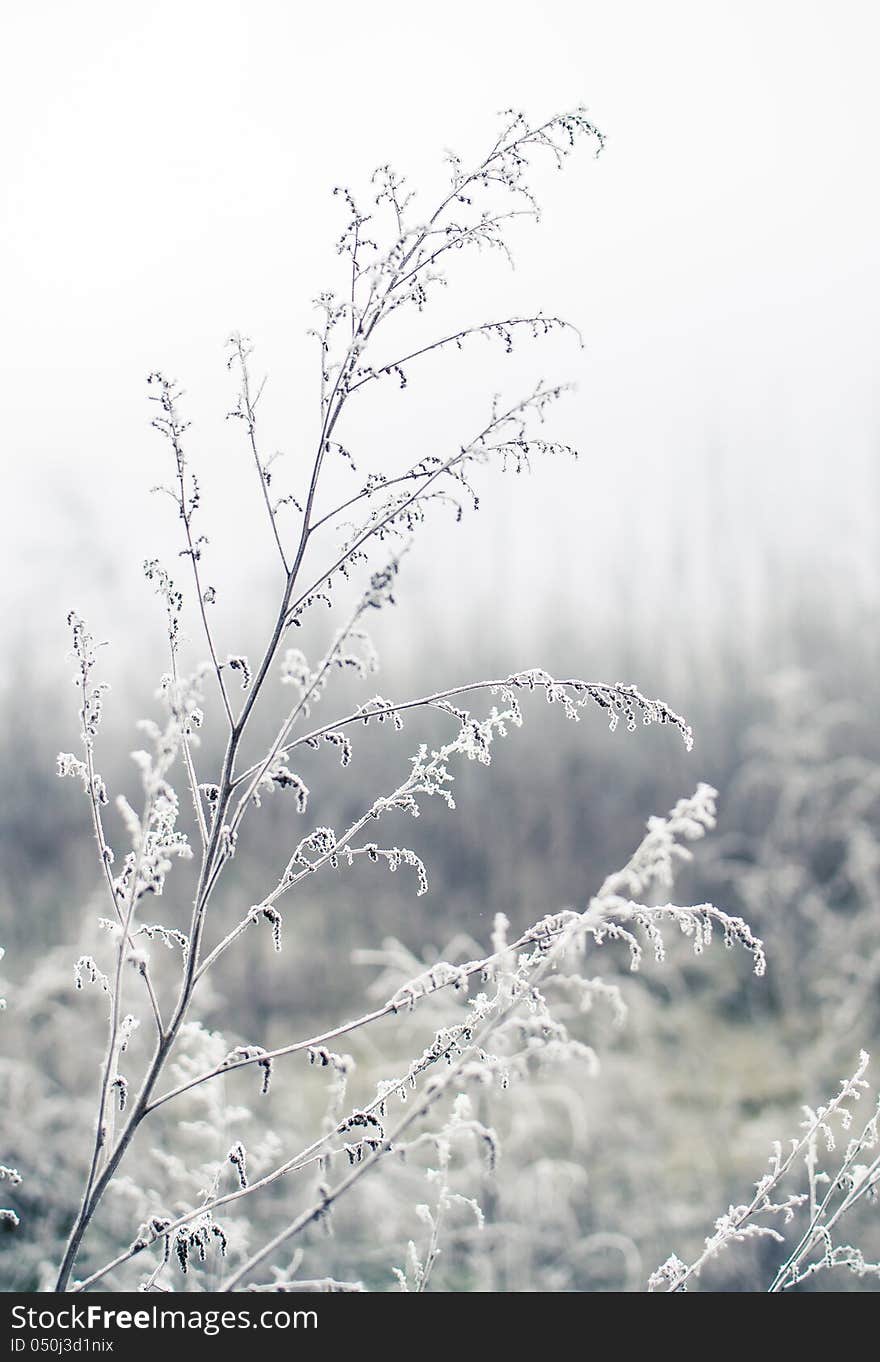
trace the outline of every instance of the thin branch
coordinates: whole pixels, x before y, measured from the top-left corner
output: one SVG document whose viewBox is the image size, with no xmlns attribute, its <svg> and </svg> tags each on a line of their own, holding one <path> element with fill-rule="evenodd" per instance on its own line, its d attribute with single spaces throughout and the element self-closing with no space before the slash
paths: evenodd
<svg viewBox="0 0 880 1362">
<path fill-rule="evenodd" d="M 290 604 L 285 615 L 285 623 L 289 623 L 308 599 L 362 549 L 364 544 L 378 535 L 423 497 L 438 479 L 466 461 L 492 452 L 492 448 L 484 444 L 490 432 L 533 408 L 540 410 L 540 403 L 551 400 L 563 391 L 565 387 L 544 388 L 540 386 L 529 397 L 520 400 L 504 413 L 496 415 L 474 440 L 445 462 L 425 472 L 423 482 L 412 494 L 390 508 L 385 515 L 367 525 L 326 570 L 321 573 L 299 597 Z M 314 499 L 314 477 L 307 513 Z M 314 527 L 310 526 L 303 538 L 306 543 Z"/>
<path fill-rule="evenodd" d="M 502 337 L 509 351 L 512 347 L 512 342 L 507 333 L 509 329 L 526 326 L 532 328 L 534 335 L 537 329 L 546 334 L 553 329 L 567 329 L 573 331 L 581 347 L 583 343 L 580 331 L 572 324 L 556 317 L 517 317 L 483 324 L 463 329 L 427 344 L 395 360 L 371 369 L 349 387 L 348 391 L 350 395 L 373 380 L 402 371 L 403 366 L 417 358 L 452 345 L 460 349 L 466 340 L 477 335 Z"/>
<path fill-rule="evenodd" d="M 370 1153 L 354 1164 L 347 1175 L 333 1187 L 323 1192 L 321 1198 L 254 1254 L 225 1281 L 219 1289 L 224 1292 L 233 1291 L 259 1266 L 312 1223 L 326 1215 L 334 1203 L 348 1191 L 389 1152 L 393 1149 L 411 1126 L 426 1114 L 458 1079 L 462 1068 L 477 1053 L 481 1052 L 492 1034 L 502 1022 L 508 1019 L 531 994 L 541 979 L 555 964 L 566 942 L 566 933 L 551 949 L 539 952 L 537 961 L 529 976 L 528 986 L 513 990 L 508 1002 L 497 1010 L 453 1055 L 447 1054 L 447 1068 L 440 1078 L 433 1076 L 427 1081 L 422 1096 L 390 1134 L 385 1134 Z"/>
<path fill-rule="evenodd" d="M 443 702 L 468 694 L 484 691 L 494 692 L 509 688 L 523 688 L 531 690 L 553 690 L 557 688 L 567 688 L 590 696 L 602 707 L 613 711 L 619 700 L 629 698 L 645 700 L 633 687 L 619 683 L 588 682 L 578 678 L 556 679 L 537 670 L 527 670 L 504 677 L 466 683 L 401 702 L 382 701 L 381 707 L 373 709 L 362 707 L 304 734 L 279 748 L 276 755 L 286 756 L 302 745 L 312 746 L 326 734 L 356 724 L 367 724 L 373 720 L 421 708 L 443 707 Z M 251 778 L 262 764 L 257 763 L 238 775 L 233 783 L 234 787 Z M 667 710 L 667 723 L 681 719 Z M 660 701 L 648 702 L 666 709 Z"/>
<path fill-rule="evenodd" d="M 257 472 L 260 480 L 261 490 L 274 538 L 286 577 L 290 570 L 284 550 L 275 513 L 269 494 L 269 475 L 261 460 L 256 441 L 256 407 L 262 392 L 262 385 L 255 399 L 251 398 L 248 358 L 252 352 L 243 337 L 237 333 L 229 339 L 235 353 L 229 362 L 230 368 L 234 359 L 238 360 L 241 377 L 241 386 L 238 409 L 230 414 L 244 420 Z"/>
<path fill-rule="evenodd" d="M 236 726 L 206 610 L 205 593 L 202 585 L 199 568 L 202 545 L 193 538 L 192 515 L 198 504 L 199 494 L 195 480 L 192 492 L 188 492 L 186 485 L 186 459 L 181 440 L 187 426 L 180 421 L 176 407 L 177 392 L 174 386 L 157 371 L 149 376 L 148 381 L 159 385 L 159 395 L 155 400 L 161 404 L 163 416 L 153 421 L 154 427 L 168 439 L 174 453 L 178 486 L 177 502 L 187 545 L 185 555 L 190 558 L 201 620 L 226 715 L 231 729 Z"/>
<path fill-rule="evenodd" d="M 440 966 L 426 967 L 425 977 L 430 981 L 424 992 L 412 998 L 396 996 L 379 1008 L 310 1038 L 222 1063 L 164 1093 L 150 1103 L 147 1109 L 147 1114 L 184 1093 L 216 1077 L 225 1076 L 236 1070 L 324 1046 L 344 1035 L 360 1029 L 386 1017 L 398 1015 L 424 997 L 430 997 L 450 987 L 461 988 L 466 980 L 480 975 L 497 963 L 510 951 L 519 950 L 539 940 L 545 943 L 553 942 L 565 929 L 566 923 L 561 922 L 555 927 L 542 921 L 529 929 L 502 950 L 451 968 L 448 977 L 438 977 L 434 982 L 432 975 L 441 975 Z"/>
</svg>

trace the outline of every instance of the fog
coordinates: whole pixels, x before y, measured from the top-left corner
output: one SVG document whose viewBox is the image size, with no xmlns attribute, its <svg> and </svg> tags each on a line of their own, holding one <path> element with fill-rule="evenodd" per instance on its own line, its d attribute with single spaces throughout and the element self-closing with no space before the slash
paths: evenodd
<svg viewBox="0 0 880 1362">
<path fill-rule="evenodd" d="M 757 610 L 787 563 L 874 600 L 877 584 L 878 197 L 874 167 L 879 98 L 872 64 L 879 23 L 873 4 L 546 4 L 450 4 L 430 23 L 387 6 L 339 5 L 332 14 L 284 4 L 186 4 L 136 11 L 106 4 L 30 6 L 7 20 L 2 92 L 5 139 L 3 187 L 4 540 L 12 569 L 3 580 L 6 629 L 40 634 L 36 646 L 58 651 L 68 606 L 108 613 L 108 585 L 128 611 L 145 601 L 139 562 L 168 543 L 166 508 L 146 490 L 164 477 L 163 453 L 150 430 L 144 376 L 158 366 L 184 383 L 213 535 L 251 509 L 239 432 L 223 421 L 233 397 L 222 342 L 236 328 L 252 338 L 267 376 L 263 439 L 287 451 L 292 486 L 315 428 L 316 385 L 311 298 L 341 281 L 334 245 L 342 220 L 333 185 L 366 186 L 372 166 L 389 158 L 429 200 L 447 147 L 473 158 L 494 135 L 496 111 L 514 104 L 537 114 L 584 99 L 609 141 L 604 155 L 563 177 L 541 174 L 544 224 L 516 232 L 516 273 L 495 258 L 459 266 L 447 315 L 454 325 L 541 308 L 578 325 L 586 346 L 522 347 L 502 364 L 488 352 L 426 364 L 393 414 L 398 442 L 460 443 L 477 408 L 470 366 L 484 363 L 484 393 L 557 376 L 579 385 L 556 424 L 583 453 L 579 465 L 544 469 L 525 487 L 496 481 L 489 514 L 463 526 L 439 595 L 461 600 L 479 569 L 502 614 L 500 583 L 532 618 L 550 579 L 566 604 L 588 603 L 594 622 L 626 581 L 630 608 L 655 614 L 669 589 L 701 620 L 725 590 L 739 610 Z M 445 322 L 442 309 L 410 329 L 417 344 Z M 436 589 L 415 559 L 410 569 L 420 592 Z M 232 574 L 226 599 L 239 600 L 239 574 Z M 260 566 L 243 536 L 245 569 Z M 386 431 L 381 402 L 370 415 Z"/>
</svg>

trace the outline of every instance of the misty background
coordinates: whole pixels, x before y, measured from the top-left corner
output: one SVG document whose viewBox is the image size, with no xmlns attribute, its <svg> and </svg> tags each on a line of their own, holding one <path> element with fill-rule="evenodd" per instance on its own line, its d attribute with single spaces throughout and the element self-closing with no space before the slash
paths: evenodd
<svg viewBox="0 0 880 1362">
<path fill-rule="evenodd" d="M 543 221 L 514 231 L 515 272 L 493 255 L 452 261 L 448 293 L 408 326 L 403 352 L 449 329 L 539 311 L 573 321 L 584 337 L 519 343 L 511 356 L 484 342 L 413 365 L 405 393 L 390 382 L 359 413 L 362 464 L 448 452 L 474 434 L 495 390 L 515 396 L 540 378 L 576 384 L 551 421 L 581 457 L 537 466 L 531 476 L 487 476 L 479 513 L 433 522 L 402 566 L 398 606 L 376 621 L 381 693 L 394 696 L 533 666 L 593 680 L 634 682 L 687 715 L 696 732 L 690 756 L 664 731 L 608 735 L 598 714 L 571 728 L 537 708 L 488 772 L 464 773 L 455 817 L 433 810 L 411 839 L 432 870 L 427 909 L 394 881 L 373 893 L 335 880 L 306 912 L 313 950 L 280 973 L 267 945 L 224 988 L 209 1024 L 244 1016 L 248 1033 L 286 1037 L 293 1019 L 335 1019 L 366 986 L 352 955 L 393 934 L 417 952 L 465 932 L 483 940 L 499 907 L 517 924 L 587 895 L 636 845 L 644 822 L 706 779 L 720 790 L 720 824 L 682 892 L 742 914 L 767 938 L 771 969 L 765 988 L 713 964 L 654 982 L 667 1019 L 617 1043 L 607 1066 L 618 1126 L 597 1096 L 573 1120 L 574 1159 L 588 1168 L 589 1188 L 565 1193 L 567 1246 L 629 1226 L 647 1272 L 669 1251 L 668 1225 L 695 1247 L 720 1211 L 759 1176 L 770 1140 L 795 1131 L 801 1101 L 817 1102 L 876 1036 L 878 996 L 878 730 L 880 196 L 876 178 L 878 9 L 870 3 L 448 4 L 434 16 L 388 6 L 219 3 L 34 5 L 4 20 L 0 372 L 3 384 L 2 760 L 0 909 L 10 1005 L 48 951 L 72 960 L 98 886 L 84 802 L 54 778 L 55 752 L 77 744 L 66 613 L 75 608 L 103 641 L 102 672 L 111 682 L 100 767 L 113 788 L 137 788 L 127 755 L 165 664 L 162 608 L 142 574 L 145 557 L 173 563 L 179 548 L 174 509 L 149 489 L 168 478 L 167 452 L 151 428 L 145 375 L 159 367 L 186 388 L 187 447 L 202 484 L 207 564 L 223 651 L 259 654 L 277 602 L 277 567 L 235 402 L 224 342 L 237 329 L 254 341 L 263 450 L 280 449 L 273 487 L 298 493 L 317 432 L 316 294 L 346 285 L 335 245 L 345 219 L 334 185 L 366 191 L 373 166 L 389 160 L 428 205 L 445 182 L 444 150 L 474 160 L 495 137 L 498 111 L 514 105 L 537 118 L 584 101 L 608 142 L 598 160 L 581 150 L 564 173 L 535 169 Z M 558 1255 L 506 1266 L 509 1289 L 612 1289 L 637 1285 L 638 1268 L 589 1253 L 560 1277 Z M 283 814 L 273 806 L 236 865 L 242 893 L 284 835 Z M 408 731 L 388 743 L 364 743 L 363 780 L 394 780 L 414 745 Z M 34 1282 L 65 1209 L 59 1204 L 28 1240 L 13 1282 Z M 649 1099 L 673 1110 L 685 1090 L 689 1125 L 645 1132 Z M 754 1289 L 764 1262 L 757 1251 L 720 1281 L 723 1289 Z M 357 807 L 357 786 L 327 795 L 328 819 Z M 37 1026 L 31 1059 L 52 1086 Z M 45 993 L 36 1012 L 51 1027 Z"/>
</svg>

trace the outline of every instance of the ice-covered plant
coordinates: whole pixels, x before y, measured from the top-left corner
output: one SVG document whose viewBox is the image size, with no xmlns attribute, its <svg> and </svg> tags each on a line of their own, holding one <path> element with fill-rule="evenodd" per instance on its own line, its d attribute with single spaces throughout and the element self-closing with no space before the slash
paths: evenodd
<svg viewBox="0 0 880 1362">
<path fill-rule="evenodd" d="M 751 1239 L 765 1239 L 780 1246 L 782 1259 L 768 1288 L 772 1293 L 793 1289 L 817 1274 L 841 1267 L 860 1277 L 880 1275 L 880 1263 L 868 1261 L 862 1249 L 840 1238 L 844 1218 L 851 1220 L 854 1208 L 877 1202 L 880 1185 L 880 1100 L 875 1093 L 869 1117 L 849 1138 L 842 1155 L 838 1152 L 830 1172 L 822 1168 L 823 1156 L 834 1154 L 841 1132 L 851 1132 L 854 1120 L 853 1107 L 869 1090 L 866 1074 L 870 1057 L 862 1051 L 856 1071 L 841 1083 L 839 1092 L 827 1105 L 804 1109 L 803 1134 L 791 1140 L 787 1150 L 778 1142 L 771 1156 L 768 1171 L 757 1181 L 755 1194 L 749 1202 L 734 1206 L 716 1220 L 714 1233 L 706 1239 L 702 1253 L 688 1266 L 674 1254 L 650 1276 L 650 1290 L 684 1291 L 725 1247 Z M 806 1190 L 788 1190 L 805 1186 Z"/>
<path fill-rule="evenodd" d="M 466 1135 L 494 1155 L 490 1128 L 468 1115 L 467 1087 L 504 1087 L 527 1076 L 534 1061 L 590 1052 L 553 1012 L 558 989 L 587 1005 L 614 992 L 581 970 L 593 947 L 622 941 L 637 969 L 645 944 L 662 959 L 664 923 L 680 928 L 699 954 L 717 927 L 728 944 L 741 943 L 763 973 L 763 949 L 744 922 L 705 904 L 683 908 L 664 901 L 676 862 L 714 820 L 714 791 L 703 785 L 665 819 L 652 819 L 638 853 L 581 908 L 546 915 L 512 942 L 500 916 L 490 951 L 472 959 L 439 963 L 399 986 L 381 1007 L 314 1037 L 273 1046 L 202 1035 L 202 1067 L 185 1056 L 211 970 L 263 923 L 278 950 L 304 947 L 291 907 L 323 874 L 376 866 L 413 875 L 417 894 L 428 892 L 427 868 L 414 850 L 381 831 L 397 814 L 416 816 L 435 795 L 452 809 L 454 772 L 463 761 L 490 765 L 495 743 L 523 721 L 522 700 L 538 695 L 573 720 L 597 708 L 611 725 L 668 724 L 691 746 L 691 731 L 678 713 L 631 685 L 554 677 L 537 668 L 448 686 L 402 701 L 375 694 L 317 724 L 313 713 L 340 674 L 367 681 L 377 663 L 365 624 L 394 603 L 403 556 L 433 508 L 451 507 L 456 519 L 480 504 L 476 478 L 484 464 L 519 471 L 537 458 L 574 452 L 551 435 L 545 419 L 564 389 L 540 383 L 515 399 L 492 398 L 481 427 L 445 452 L 422 452 L 401 467 L 361 469 L 369 389 L 389 382 L 403 389 L 423 356 L 488 338 L 509 352 L 520 338 L 574 330 L 556 316 L 514 315 L 432 336 L 419 332 L 419 321 L 461 251 L 507 251 L 511 220 L 538 214 L 529 165 L 540 155 L 561 167 L 579 141 L 600 149 L 603 139 L 582 108 L 533 126 L 522 114 L 507 114 L 493 147 L 472 169 L 451 155 L 449 185 L 434 209 L 421 210 L 404 180 L 386 165 L 374 173 L 368 209 L 347 189 L 337 190 L 347 214 L 337 251 L 344 262 L 344 286 L 317 299 L 318 401 L 315 439 L 304 484 L 279 495 L 271 460 L 263 452 L 250 342 L 234 335 L 228 357 L 239 388 L 232 416 L 242 423 L 277 561 L 279 593 L 273 624 L 257 662 L 218 638 L 208 540 L 202 530 L 201 488 L 192 464 L 181 388 L 159 371 L 149 376 L 157 429 L 171 458 L 168 491 L 179 519 L 189 584 L 185 590 L 158 559 L 144 567 L 167 612 L 168 662 L 161 684 L 162 720 L 143 722 L 144 747 L 133 754 L 143 786 L 140 809 L 110 794 L 97 768 L 96 748 L 104 696 L 96 642 L 78 615 L 70 614 L 80 711 L 81 753 L 58 756 L 59 774 L 80 780 L 88 800 L 108 907 L 104 923 L 112 949 L 76 961 L 76 987 L 101 991 L 109 1016 L 94 1135 L 82 1196 L 55 1284 L 59 1292 L 100 1283 L 132 1257 L 154 1252 L 143 1289 L 160 1289 L 171 1271 L 180 1285 L 230 1250 L 236 1264 L 218 1283 L 225 1291 L 254 1285 L 257 1272 L 276 1267 L 306 1226 L 326 1222 L 339 1201 L 388 1155 L 433 1142 L 437 1155 L 424 1217 L 428 1246 L 412 1250 L 400 1282 L 424 1290 L 439 1254 L 443 1218 L 470 1202 L 451 1183 L 451 1154 Z M 307 1145 L 274 1160 L 264 1148 L 258 1159 L 233 1130 L 226 1155 L 196 1175 L 188 1193 L 125 1188 L 144 1213 L 139 1230 L 108 1262 L 74 1278 L 83 1242 L 109 1189 L 121 1180 L 135 1137 L 185 1095 L 213 1088 L 239 1068 L 253 1072 L 264 1095 L 282 1061 L 298 1053 L 332 1078 L 326 1116 Z M 339 827 L 307 822 L 313 800 L 300 763 L 309 752 L 333 754 L 347 768 L 362 729 L 399 728 L 416 710 L 436 720 L 436 738 L 420 744 L 395 786 L 365 794 L 354 817 Z M 352 1059 L 334 1048 L 339 1038 L 386 1018 L 406 1018 L 440 993 L 460 1000 L 403 1068 L 360 1107 L 346 1097 Z M 254 887 L 231 928 L 218 931 L 210 909 L 261 802 L 272 790 L 286 796 L 302 830 L 292 834 L 268 880 Z M 313 1199 L 268 1242 L 245 1248 L 230 1217 L 240 1202 L 305 1169 L 318 1178 Z M 187 919 L 174 906 L 154 920 L 175 862 L 184 859 L 197 865 L 195 892 Z M 201 770 L 200 738 L 211 703 L 212 689 L 226 730 L 219 771 Z M 245 756 L 245 740 L 271 716 L 275 682 L 289 687 L 291 697 L 260 757 Z M 266 1289 L 352 1289 L 322 1276 L 292 1277 L 280 1267 Z M 185 660 L 184 612 L 189 608 L 199 623 L 208 660 L 194 666 Z M 318 605 L 336 612 L 336 632 L 314 661 L 299 640 L 319 636 Z M 182 1152 L 161 1150 L 166 1176 L 185 1173 Z M 355 479 L 341 495 L 326 483 L 332 465 Z M 396 349 L 397 319 L 411 315 L 414 339 Z M 220 1109 L 197 1130 L 219 1139 Z M 131 1045 L 135 1033 L 152 1036 L 148 1054 Z M 390 1113 L 409 1094 L 405 1115 Z"/>
</svg>

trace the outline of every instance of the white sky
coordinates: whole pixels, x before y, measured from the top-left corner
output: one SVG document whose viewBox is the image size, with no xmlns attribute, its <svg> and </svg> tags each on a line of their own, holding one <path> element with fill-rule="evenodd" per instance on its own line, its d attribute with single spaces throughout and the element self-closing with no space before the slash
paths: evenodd
<svg viewBox="0 0 880 1362">
<path fill-rule="evenodd" d="M 117 633 L 110 596 L 147 607 L 139 561 L 166 543 L 167 510 L 145 490 L 163 476 L 161 448 L 147 428 L 144 375 L 160 365 L 190 391 L 193 454 L 203 467 L 213 538 L 232 532 L 236 556 L 227 573 L 247 577 L 258 507 L 236 431 L 222 419 L 231 402 L 221 343 L 234 327 L 254 337 L 271 380 L 266 399 L 267 443 L 298 453 L 314 420 L 314 361 L 303 339 L 313 295 L 335 282 L 333 244 L 341 218 L 328 190 L 337 182 L 364 183 L 374 164 L 390 158 L 416 185 L 436 183 L 442 151 L 451 145 L 468 159 L 494 137 L 496 110 L 515 104 L 538 118 L 583 100 L 610 140 L 599 162 L 582 153 L 563 177 L 540 176 L 546 220 L 521 238 L 515 275 L 497 266 L 463 272 L 454 315 L 469 322 L 543 306 L 580 324 L 588 350 L 520 351 L 506 366 L 483 350 L 425 371 L 393 418 L 398 437 L 419 438 L 419 412 L 427 413 L 431 438 L 462 442 L 484 364 L 487 386 L 559 375 L 580 381 L 562 427 L 584 450 L 580 465 L 498 491 L 487 556 L 488 520 L 463 528 L 443 577 L 444 594 L 462 594 L 475 563 L 491 569 L 475 593 L 480 600 L 508 581 L 538 609 L 534 579 L 558 581 L 566 564 L 565 609 L 622 593 L 642 609 L 664 609 L 659 580 L 699 572 L 694 608 L 721 591 L 754 592 L 767 562 L 794 556 L 849 584 L 863 581 L 877 529 L 879 205 L 878 182 L 880 6 L 872 2 L 533 3 L 452 0 L 440 7 L 337 3 L 313 7 L 268 0 L 177 0 L 146 4 L 36 2 L 5 12 L 0 67 L 3 250 L 0 265 L 4 544 L 11 562 L 2 597 L 12 629 L 47 603 L 46 647 L 64 647 L 63 614 L 71 606 L 98 613 L 97 632 Z M 420 592 L 430 580 L 425 563 L 412 569 Z"/>
</svg>

